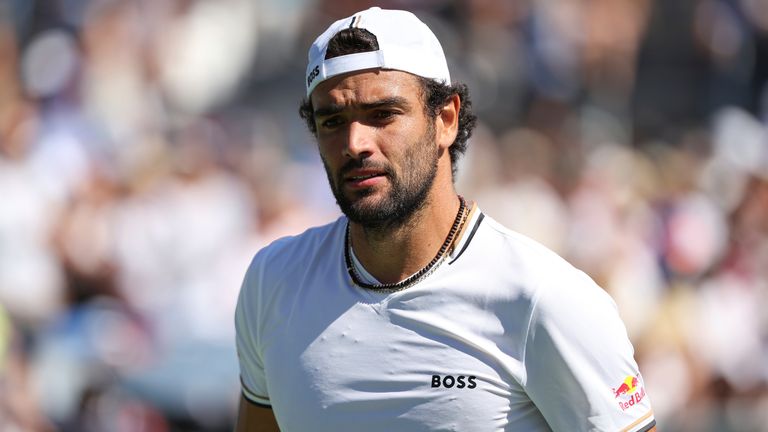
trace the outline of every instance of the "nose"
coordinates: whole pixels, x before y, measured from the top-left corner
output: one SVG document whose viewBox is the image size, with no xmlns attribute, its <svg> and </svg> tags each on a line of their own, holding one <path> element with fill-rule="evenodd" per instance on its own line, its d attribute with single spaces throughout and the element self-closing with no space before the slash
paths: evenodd
<svg viewBox="0 0 768 432">
<path fill-rule="evenodd" d="M 349 123 L 347 134 L 347 141 L 344 150 L 344 155 L 349 158 L 354 159 L 362 159 L 372 155 L 375 143 L 374 136 L 374 132 L 371 127 L 356 121 Z"/>
</svg>

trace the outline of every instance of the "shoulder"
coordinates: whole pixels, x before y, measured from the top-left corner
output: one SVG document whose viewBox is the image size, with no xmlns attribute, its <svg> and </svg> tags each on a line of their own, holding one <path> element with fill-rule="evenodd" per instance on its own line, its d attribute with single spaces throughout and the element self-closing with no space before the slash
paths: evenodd
<svg viewBox="0 0 768 432">
<path fill-rule="evenodd" d="M 512 265 L 518 270 L 529 272 L 539 278 L 549 279 L 559 276 L 575 276 L 581 272 L 558 254 L 534 239 L 505 227 L 490 216 L 484 214 L 482 225 L 478 231 L 478 249 L 486 256 L 493 259 L 501 258 L 507 261 L 507 265 Z"/>
<path fill-rule="evenodd" d="M 252 324 L 257 322 L 261 323 L 269 316 L 278 313 L 280 300 L 286 293 L 296 290 L 287 290 L 282 288 L 296 285 L 295 281 L 300 281 L 312 267 L 316 269 L 318 260 L 331 260 L 335 253 L 330 252 L 336 249 L 340 251 L 343 244 L 346 220 L 343 216 L 334 222 L 321 226 L 311 228 L 300 234 L 277 239 L 257 252 L 251 262 L 245 274 L 238 298 L 235 316 L 237 329 L 262 328 L 262 324 Z"/>
<path fill-rule="evenodd" d="M 331 250 L 341 250 L 347 218 L 341 217 L 335 221 L 325 225 L 310 228 L 298 235 L 279 238 L 257 252 L 252 260 L 246 273 L 242 291 L 250 290 L 267 285 L 274 284 L 278 278 L 290 275 L 295 275 L 308 267 L 311 262 L 331 256 Z"/>
<path fill-rule="evenodd" d="M 486 215 L 483 222 L 485 232 L 478 233 L 481 237 L 480 243 L 489 259 L 501 259 L 505 261 L 499 264 L 523 277 L 540 307 L 549 308 L 574 302 L 580 304 L 587 302 L 594 307 L 600 303 L 615 309 L 615 305 L 608 294 L 585 273 L 574 266 L 564 258 L 539 242 L 522 234 L 509 229 Z"/>
<path fill-rule="evenodd" d="M 304 267 L 308 260 L 314 259 L 322 252 L 327 252 L 338 243 L 339 247 L 343 241 L 343 237 L 347 218 L 341 217 L 335 221 L 325 225 L 310 228 L 298 235 L 279 238 L 263 248 L 256 254 L 249 269 L 270 270 L 291 270 Z"/>
</svg>

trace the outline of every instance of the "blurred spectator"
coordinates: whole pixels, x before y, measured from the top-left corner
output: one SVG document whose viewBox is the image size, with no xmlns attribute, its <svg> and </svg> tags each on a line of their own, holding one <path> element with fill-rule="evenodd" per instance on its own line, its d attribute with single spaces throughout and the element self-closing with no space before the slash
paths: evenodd
<svg viewBox="0 0 768 432">
<path fill-rule="evenodd" d="M 302 96 L 307 39 L 335 19 L 371 3 L 324 1 L 86 0 L 0 1 L 0 429 L 34 431 L 230 431 L 239 391 L 231 319 L 242 273 L 256 250 L 278 237 L 298 233 L 320 217 L 329 221 L 339 216 L 311 139 L 295 112 Z M 469 84 L 481 121 L 458 176 L 459 190 L 503 222 L 553 248 L 590 273 L 615 299 L 637 351 L 661 429 L 668 431 L 768 431 L 768 242 L 768 7 L 756 0 L 639 1 L 613 0 L 499 2 L 486 0 L 389 0 L 377 5 L 411 9 L 428 21 L 444 44 L 455 79 Z"/>
</svg>

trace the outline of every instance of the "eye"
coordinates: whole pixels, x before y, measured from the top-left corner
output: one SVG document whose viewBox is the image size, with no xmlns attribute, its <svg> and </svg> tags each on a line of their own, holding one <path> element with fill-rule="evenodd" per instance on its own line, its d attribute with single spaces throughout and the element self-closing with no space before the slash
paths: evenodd
<svg viewBox="0 0 768 432">
<path fill-rule="evenodd" d="M 374 120 L 381 121 L 386 121 L 391 120 L 395 117 L 397 113 L 395 111 L 391 110 L 377 110 L 373 112 L 372 117 Z"/>
<path fill-rule="evenodd" d="M 339 116 L 333 116 L 320 121 L 320 126 L 324 129 L 333 129 L 342 125 L 343 123 L 343 119 Z"/>
</svg>

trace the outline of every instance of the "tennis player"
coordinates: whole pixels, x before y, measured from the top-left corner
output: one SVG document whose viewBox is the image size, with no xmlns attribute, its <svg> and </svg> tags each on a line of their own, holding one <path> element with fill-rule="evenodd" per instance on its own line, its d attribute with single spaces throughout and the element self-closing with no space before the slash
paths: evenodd
<svg viewBox="0 0 768 432">
<path fill-rule="evenodd" d="M 344 216 L 332 223 L 275 242 L 258 252 L 246 274 L 235 317 L 242 389 L 237 431 L 382 431 L 655 431 L 655 419 L 626 331 L 612 299 L 586 275 L 543 246 L 498 224 L 469 200 L 457 195 L 453 181 L 458 157 L 464 152 L 475 121 L 466 86 L 452 83 L 442 47 L 430 29 L 410 12 L 372 8 L 333 23 L 310 47 L 306 79 L 306 100 L 300 111 L 315 136 L 331 188 Z"/>
</svg>

